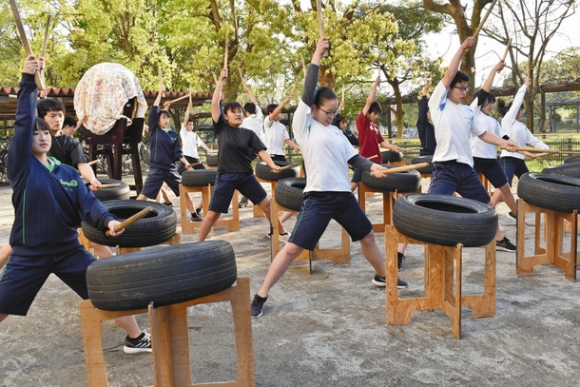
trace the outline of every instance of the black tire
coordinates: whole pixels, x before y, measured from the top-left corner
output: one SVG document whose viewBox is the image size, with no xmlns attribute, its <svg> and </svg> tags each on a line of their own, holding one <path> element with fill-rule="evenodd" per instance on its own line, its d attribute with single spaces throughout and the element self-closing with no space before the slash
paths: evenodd
<svg viewBox="0 0 580 387">
<path fill-rule="evenodd" d="M 517 190 L 519 197 L 530 204 L 547 209 L 566 213 L 570 213 L 574 210 L 580 210 L 580 179 L 572 177 L 555 174 L 537 173 L 526 173 L 519 178 Z"/>
<path fill-rule="evenodd" d="M 278 181 L 283 179 L 294 178 L 299 177 L 300 173 L 300 166 L 295 166 L 295 167 L 283 170 L 277 173 L 272 172 L 270 167 L 263 161 L 259 161 L 256 165 L 255 169 L 255 173 L 258 178 L 265 180 L 274 181 Z M 283 161 L 274 161 L 275 164 L 281 167 L 293 164 L 289 162 Z"/>
<path fill-rule="evenodd" d="M 130 188 L 128 184 L 124 182 L 119 180 L 103 178 L 97 179 L 103 184 L 119 184 L 119 187 L 107 188 L 103 188 L 96 191 L 92 191 L 97 198 L 102 202 L 114 200 L 128 200 L 130 197 Z M 86 183 L 88 186 L 88 181 Z"/>
<path fill-rule="evenodd" d="M 200 169 L 196 170 L 192 169 L 193 170 L 185 170 L 182 175 L 182 184 L 185 186 L 201 186 L 214 185 L 216 179 L 217 173 L 217 169 Z"/>
<path fill-rule="evenodd" d="M 216 167 L 218 166 L 218 156 L 216 155 L 208 155 L 206 159 L 206 164 L 207 166 Z"/>
<path fill-rule="evenodd" d="M 382 151 L 381 154 L 382 159 L 381 163 L 385 164 L 389 162 L 395 162 L 402 161 L 403 157 L 401 152 L 389 151 L 391 150 L 387 151 Z M 376 162 L 376 158 L 370 161 Z"/>
<path fill-rule="evenodd" d="M 151 301 L 156 306 L 170 305 L 195 299 L 219 292 L 230 287 L 237 280 L 237 268 L 233 248 L 227 241 L 207 241 L 201 242 L 159 247 L 94 261 L 87 269 L 87 283 L 89 296 L 94 306 L 102 310 L 115 311 L 133 310 L 147 308 Z"/>
<path fill-rule="evenodd" d="M 421 177 L 419 172 L 415 170 L 406 171 L 397 173 L 389 174 L 382 178 L 377 178 L 371 175 L 371 172 L 367 171 L 363 171 L 362 177 L 362 181 L 367 187 L 384 192 L 391 192 L 395 191 L 406 192 L 416 192 L 420 185 L 420 181 Z M 389 169 L 396 167 L 389 165 L 383 165 Z"/>
<path fill-rule="evenodd" d="M 570 162 L 559 165 L 547 167 L 542 170 L 542 173 L 549 174 L 557 174 L 576 178 L 580 178 L 580 162 Z"/>
<path fill-rule="evenodd" d="M 580 156 L 569 156 L 571 157 L 567 157 L 564 161 L 565 165 L 567 163 L 573 163 L 580 162 Z"/>
<path fill-rule="evenodd" d="M 426 162 L 429 163 L 429 166 L 416 170 L 421 174 L 432 174 L 433 172 L 433 160 L 432 162 L 433 156 L 431 155 L 427 155 L 429 156 L 419 156 L 413 159 L 412 159 L 411 163 L 413 164 L 417 164 Z"/>
<path fill-rule="evenodd" d="M 172 208 L 162 204 L 149 201 L 122 200 L 104 202 L 103 205 L 121 221 L 126 219 L 149 206 L 153 207 L 153 211 L 144 218 L 137 221 L 132 225 L 126 228 L 122 234 L 116 237 L 107 237 L 104 231 L 96 228 L 83 221 L 82 226 L 83 233 L 90 241 L 109 246 L 116 246 L 128 248 L 133 247 L 144 247 L 158 245 L 172 238 L 175 234 L 177 222 L 177 216 Z"/>
<path fill-rule="evenodd" d="M 407 236 L 424 242 L 446 246 L 453 246 L 461 242 L 466 247 L 474 247 L 486 245 L 494 240 L 498 225 L 498 219 L 494 209 L 482 203 L 469 199 L 444 195 L 426 194 L 409 194 L 401 197 L 396 201 L 393 210 L 393 224 L 400 233 Z"/>
<path fill-rule="evenodd" d="M 289 178 L 278 181 L 275 190 L 275 198 L 277 203 L 293 211 L 300 211 L 304 195 L 303 191 L 306 184 L 306 178 Z"/>
</svg>

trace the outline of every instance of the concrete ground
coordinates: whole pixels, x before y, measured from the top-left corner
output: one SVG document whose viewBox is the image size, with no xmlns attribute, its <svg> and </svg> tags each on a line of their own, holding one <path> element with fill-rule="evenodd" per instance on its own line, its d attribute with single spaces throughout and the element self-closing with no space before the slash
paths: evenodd
<svg viewBox="0 0 580 387">
<path fill-rule="evenodd" d="M 351 264 L 334 266 L 330 261 L 315 261 L 311 275 L 305 262 L 296 262 L 272 290 L 262 317 L 253 321 L 254 363 L 256 386 L 296 387 L 305 386 L 580 386 L 580 284 L 565 280 L 561 271 L 549 265 L 537 268 L 533 276 L 515 277 L 515 253 L 497 252 L 497 306 L 495 318 L 473 319 L 468 308 L 462 310 L 462 337 L 460 341 L 452 335 L 448 318 L 440 310 L 413 312 L 411 325 L 386 326 L 385 291 L 371 285 L 373 271 L 362 255 L 359 244 L 351 245 Z M 0 325 L 0 387 L 87 386 L 78 308 L 78 297 L 55 277 L 51 276 L 37 297 L 27 317 L 10 317 Z M 195 383 L 232 380 L 235 376 L 235 358 L 232 322 L 227 304 L 211 304 L 189 308 L 189 320 L 193 379 Z M 241 210 L 241 231 L 228 234 L 224 228 L 217 228 L 214 238 L 228 240 L 234 247 L 240 276 L 251 277 L 252 294 L 257 291 L 267 272 L 271 259 L 266 220 L 252 218 L 250 207 Z M 144 386 L 153 384 L 151 354 L 127 355 L 122 352 L 124 333 L 113 321 L 104 325 L 105 357 L 111 386 Z M 401 297 L 421 295 L 423 287 L 423 255 L 420 246 L 410 246 L 400 277 L 409 283 L 409 289 L 400 292 Z M 463 285 L 465 293 L 482 291 L 482 249 L 464 249 Z M 9 186 L 0 186 L 0 244 L 7 242 L 12 219 Z M 498 207 L 500 224 L 506 235 L 515 242 L 516 223 L 506 217 L 507 208 L 503 204 Z M 338 226 L 332 225 L 323 237 L 322 247 L 336 245 L 339 235 Z M 367 207 L 371 219 L 379 219 L 381 206 L 378 196 L 369 199 Z M 375 236 L 381 252 L 385 252 L 384 233 Z M 142 315 L 137 318 L 142 327 L 148 327 L 147 317 Z M 183 242 L 193 241 L 193 235 L 182 235 Z M 532 251 L 529 240 L 525 248 Z"/>
</svg>

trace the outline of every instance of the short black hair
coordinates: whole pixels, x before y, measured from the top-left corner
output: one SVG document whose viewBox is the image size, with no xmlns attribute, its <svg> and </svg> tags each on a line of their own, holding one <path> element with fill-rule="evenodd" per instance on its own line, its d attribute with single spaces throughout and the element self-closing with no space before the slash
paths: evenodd
<svg viewBox="0 0 580 387">
<path fill-rule="evenodd" d="M 51 98 L 42 98 L 37 104 L 37 109 L 38 117 L 44 118 L 48 112 L 52 111 L 61 112 L 65 113 L 65 108 L 63 104 L 59 100 Z"/>
<path fill-rule="evenodd" d="M 372 102 L 369 108 L 367 115 L 374 112 L 378 114 L 380 114 L 382 111 L 380 104 L 378 102 L 374 101 L 375 102 Z"/>
<path fill-rule="evenodd" d="M 48 124 L 44 119 L 38 117 L 36 118 L 35 127 L 35 131 L 50 131 L 50 128 Z"/>
<path fill-rule="evenodd" d="M 334 118 L 332 124 L 333 125 L 337 127 L 339 127 L 339 124 L 343 121 L 347 121 L 345 117 L 340 114 L 337 114 Z"/>
<path fill-rule="evenodd" d="M 243 110 L 251 114 L 256 114 L 256 105 L 250 101 L 243 106 Z M 240 106 L 241 108 L 241 105 Z"/>
<path fill-rule="evenodd" d="M 452 81 L 450 86 L 453 87 L 454 87 L 459 83 L 465 82 L 469 82 L 470 81 L 470 77 L 465 73 L 461 71 L 458 71 Z"/>
<path fill-rule="evenodd" d="M 278 106 L 277 104 L 276 104 L 268 104 L 266 108 L 266 111 L 269 116 Z"/>
<path fill-rule="evenodd" d="M 63 126 L 69 126 L 76 127 L 77 123 L 77 120 L 76 120 L 70 116 L 66 116 L 64 119 Z"/>
<path fill-rule="evenodd" d="M 325 100 L 334 100 L 338 99 L 336 95 L 332 89 L 322 86 L 324 87 L 320 87 L 315 91 L 314 104 L 316 106 L 319 108 Z"/>
<path fill-rule="evenodd" d="M 165 115 L 170 118 L 171 118 L 171 115 L 170 115 L 168 110 L 162 109 L 159 112 L 159 117 L 163 116 L 161 115 Z"/>
<path fill-rule="evenodd" d="M 223 108 L 224 113 L 225 113 L 229 110 L 233 111 L 239 109 L 243 111 L 242 105 L 236 101 L 230 101 L 225 104 Z"/>
</svg>

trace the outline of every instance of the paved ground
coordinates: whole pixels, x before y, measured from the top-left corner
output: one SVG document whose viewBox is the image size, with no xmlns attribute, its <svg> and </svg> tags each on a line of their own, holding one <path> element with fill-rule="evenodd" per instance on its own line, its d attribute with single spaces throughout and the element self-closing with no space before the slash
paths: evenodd
<svg viewBox="0 0 580 387">
<path fill-rule="evenodd" d="M 457 340 L 450 332 L 448 318 L 440 311 L 414 313 L 411 326 L 386 326 L 385 291 L 371 286 L 372 270 L 361 254 L 359 244 L 352 244 L 351 264 L 334 266 L 330 261 L 315 262 L 312 275 L 304 262 L 295 264 L 271 292 L 263 317 L 253 322 L 256 386 L 345 386 L 580 386 L 579 366 L 580 362 L 580 284 L 566 281 L 560 271 L 551 266 L 540 267 L 532 277 L 515 277 L 515 253 L 497 252 L 497 312 L 495 317 L 473 320 L 469 308 L 462 311 L 462 340 Z M 86 386 L 85 368 L 77 296 L 56 278 L 51 276 L 41 291 L 26 318 L 10 317 L 0 327 L 0 387 Z M 231 318 L 226 304 L 196 306 L 188 311 L 194 383 L 232 380 L 236 372 Z M 234 246 L 240 276 L 250 276 L 252 292 L 257 291 L 268 269 L 270 258 L 265 219 L 253 219 L 250 207 L 242 210 L 241 232 L 227 234 L 223 228 L 216 229 L 216 238 L 228 240 Z M 153 384 L 150 354 L 126 355 L 122 352 L 123 331 L 110 321 L 103 329 L 110 386 L 144 386 Z M 409 248 L 401 277 L 411 285 L 401 296 L 419 296 L 423 288 L 423 266 L 422 249 L 416 246 Z M 479 249 L 464 249 L 464 291 L 479 292 L 482 278 L 482 257 Z M 0 185 L 0 244 L 7 241 L 12 219 L 9 187 Z M 501 226 L 509 238 L 515 241 L 516 227 L 505 215 L 507 209 L 502 204 L 498 209 Z M 340 232 L 334 225 L 323 237 L 323 247 L 335 244 Z M 378 198 L 370 198 L 369 212 L 372 218 L 380 215 Z M 384 234 L 377 234 L 377 241 L 383 253 L 385 249 Z M 144 315 L 137 319 L 144 328 L 148 323 Z M 193 240 L 193 236 L 182 236 L 185 242 Z"/>
</svg>

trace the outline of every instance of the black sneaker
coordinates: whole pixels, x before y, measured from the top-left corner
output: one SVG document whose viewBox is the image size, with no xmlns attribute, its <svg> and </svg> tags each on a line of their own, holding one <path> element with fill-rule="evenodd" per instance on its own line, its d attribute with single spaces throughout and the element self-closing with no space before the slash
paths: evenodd
<svg viewBox="0 0 580 387">
<path fill-rule="evenodd" d="M 244 196 L 243 196 L 241 200 L 239 202 L 239 208 L 243 208 L 247 206 L 248 204 L 248 198 Z"/>
<path fill-rule="evenodd" d="M 496 250 L 510 252 L 516 252 L 516 246 L 510 242 L 508 238 L 504 237 L 502 241 L 496 241 Z"/>
<path fill-rule="evenodd" d="M 372 283 L 376 286 L 381 287 L 385 287 L 386 285 L 386 278 L 377 274 L 372 281 Z M 404 281 L 397 279 L 397 287 L 400 289 L 404 289 L 408 287 L 408 284 Z"/>
<path fill-rule="evenodd" d="M 508 214 L 508 219 L 513 220 L 517 220 L 517 216 L 514 212 L 510 211 Z"/>
<path fill-rule="evenodd" d="M 145 329 L 138 338 L 132 339 L 128 336 L 126 336 L 125 343 L 123 349 L 124 353 L 129 354 L 133 354 L 147 352 L 152 352 L 151 345 L 151 338 L 149 333 Z"/>
<path fill-rule="evenodd" d="M 273 234 L 273 227 L 270 223 L 270 229 L 267 235 L 269 237 L 267 238 L 271 238 Z"/>
<path fill-rule="evenodd" d="M 191 215 L 191 221 L 194 222 L 199 222 L 203 221 L 203 217 L 198 213 L 197 212 Z"/>
<path fill-rule="evenodd" d="M 253 318 L 258 318 L 262 316 L 264 303 L 267 301 L 268 297 L 263 298 L 256 294 L 253 299 L 252 303 L 251 304 L 251 314 Z"/>
<path fill-rule="evenodd" d="M 398 270 L 401 271 L 402 271 L 402 261 L 406 259 L 405 255 L 402 253 L 398 252 Z"/>
</svg>

